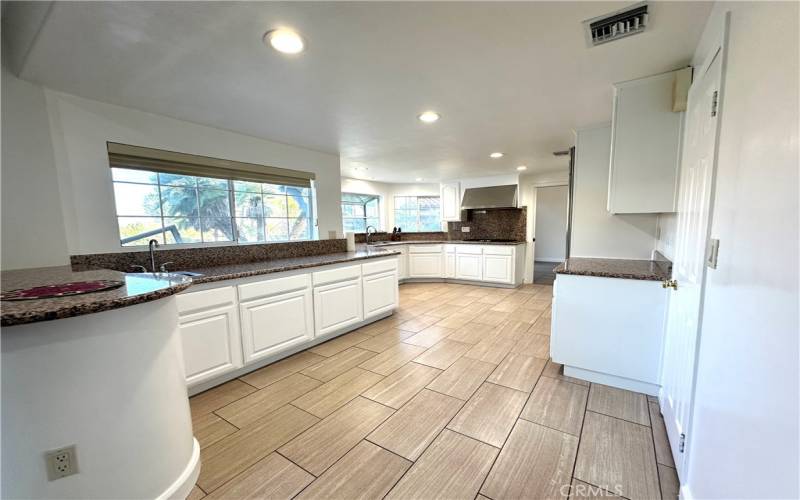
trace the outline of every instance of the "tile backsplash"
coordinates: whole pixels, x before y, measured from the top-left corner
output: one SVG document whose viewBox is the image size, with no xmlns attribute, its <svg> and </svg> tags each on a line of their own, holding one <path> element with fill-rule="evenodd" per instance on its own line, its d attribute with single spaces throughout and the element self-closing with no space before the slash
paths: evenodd
<svg viewBox="0 0 800 500">
<path fill-rule="evenodd" d="M 449 239 L 453 240 L 472 239 L 507 239 L 521 241 L 526 240 L 526 222 L 527 212 L 525 207 L 516 209 L 498 209 L 462 211 L 462 221 L 448 222 Z M 470 231 L 466 233 L 462 232 L 462 227 L 469 227 Z"/>
</svg>

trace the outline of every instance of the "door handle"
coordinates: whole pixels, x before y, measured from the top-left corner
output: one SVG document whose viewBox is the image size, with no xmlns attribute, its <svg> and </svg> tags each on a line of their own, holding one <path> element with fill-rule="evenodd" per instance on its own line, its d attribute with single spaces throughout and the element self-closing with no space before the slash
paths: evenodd
<svg viewBox="0 0 800 500">
<path fill-rule="evenodd" d="M 662 282 L 662 288 L 672 288 L 675 290 L 679 289 L 678 288 L 678 284 L 677 280 L 671 279 L 667 279 Z"/>
</svg>

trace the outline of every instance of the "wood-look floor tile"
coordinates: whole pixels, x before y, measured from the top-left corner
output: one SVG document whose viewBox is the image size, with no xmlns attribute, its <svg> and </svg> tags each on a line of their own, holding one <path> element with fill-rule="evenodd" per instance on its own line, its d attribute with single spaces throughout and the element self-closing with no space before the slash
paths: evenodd
<svg viewBox="0 0 800 500">
<path fill-rule="evenodd" d="M 503 296 L 499 295 L 495 293 L 491 293 L 491 294 L 484 296 L 480 298 L 475 302 L 480 303 L 488 304 L 493 306 L 499 303 L 503 300 Z"/>
<path fill-rule="evenodd" d="M 543 314 L 530 326 L 529 332 L 549 336 L 551 332 L 551 319 L 549 315 Z"/>
<path fill-rule="evenodd" d="M 367 439 L 393 452 L 410 460 L 415 461 L 458 411 L 464 402 L 458 399 L 428 390 L 423 390 L 369 435 Z"/>
<path fill-rule="evenodd" d="M 498 458 L 481 489 L 481 493 L 496 500 L 505 499 L 520 499 L 567 498 L 578 445 L 578 438 L 558 431 L 523 420 L 519 420 L 510 435 Z"/>
<path fill-rule="evenodd" d="M 676 470 L 673 468 L 658 463 L 658 468 L 660 481 L 660 485 L 662 500 L 677 500 L 680 492 L 680 485 Z"/>
<path fill-rule="evenodd" d="M 357 397 L 279 449 L 280 453 L 313 474 L 319 476 L 364 438 L 393 413 L 393 409 L 362 397 Z"/>
<path fill-rule="evenodd" d="M 233 380 L 191 397 L 189 401 L 193 419 L 197 418 L 212 412 L 257 390 L 256 388 L 245 383 L 239 380 Z"/>
<path fill-rule="evenodd" d="M 286 405 L 249 426 L 234 433 L 204 449 L 201 453 L 202 466 L 197 483 L 204 491 L 211 492 L 232 478 L 271 453 L 319 421 L 317 417 L 290 405 Z"/>
<path fill-rule="evenodd" d="M 443 318 L 447 317 L 461 310 L 462 306 L 451 304 L 445 303 L 425 313 L 427 314 L 425 315 L 432 316 Z"/>
<path fill-rule="evenodd" d="M 390 328 L 395 327 L 399 324 L 407 320 L 407 318 L 403 318 L 396 311 L 395 314 L 366 325 L 354 331 L 356 332 L 372 336 L 374 336 L 385 331 Z M 402 301 L 401 306 L 402 308 Z"/>
<path fill-rule="evenodd" d="M 536 357 L 546 360 L 550 358 L 550 338 L 544 335 L 528 333 L 520 339 L 512 349 L 512 351 L 518 353 Z"/>
<path fill-rule="evenodd" d="M 208 413 L 193 420 L 193 433 L 200 445 L 201 449 L 206 447 L 237 431 L 238 428 L 212 413 Z"/>
<path fill-rule="evenodd" d="M 436 324 L 443 327 L 454 329 L 458 329 L 462 327 L 473 320 L 476 316 L 476 314 L 469 312 L 465 312 L 463 311 L 453 314 L 448 317 L 441 320 Z"/>
<path fill-rule="evenodd" d="M 455 330 L 437 325 L 432 325 L 417 333 L 403 340 L 403 342 L 427 348 L 431 347 L 451 334 L 456 331 Z"/>
<path fill-rule="evenodd" d="M 401 342 L 359 365 L 361 368 L 383 375 L 388 375 L 393 372 L 425 351 L 425 348 Z"/>
<path fill-rule="evenodd" d="M 486 381 L 499 385 L 526 392 L 532 391 L 547 361 L 542 359 L 515 353 L 509 353 L 489 377 Z"/>
<path fill-rule="evenodd" d="M 541 299 L 535 296 L 534 296 L 521 304 L 520 308 L 523 309 L 535 311 L 544 312 L 547 308 L 551 306 L 551 301 L 546 299 Z"/>
<path fill-rule="evenodd" d="M 359 368 L 352 369 L 300 397 L 292 402 L 293 405 L 310 413 L 320 418 L 326 417 L 383 378 L 382 376 Z"/>
<path fill-rule="evenodd" d="M 304 369 L 300 373 L 309 377 L 325 382 L 329 381 L 354 367 L 375 356 L 375 352 L 357 347 L 351 347 L 327 358 L 317 364 Z M 368 339 L 373 337 L 364 336 Z"/>
<path fill-rule="evenodd" d="M 323 361 L 325 357 L 308 351 L 304 351 L 271 364 L 239 378 L 243 381 L 258 388 L 264 388 L 266 386 L 300 371 L 303 369 Z"/>
<path fill-rule="evenodd" d="M 444 429 L 437 438 L 419 459 L 388 494 L 386 499 L 427 499 L 440 498 L 463 499 L 474 498 L 496 457 L 499 450 L 486 444 Z"/>
<path fill-rule="evenodd" d="M 659 498 L 660 494 L 652 437 L 648 427 L 587 410 L 581 438 L 581 444 L 576 464 L 574 475 L 579 480 L 602 487 L 632 500 Z"/>
<path fill-rule="evenodd" d="M 362 441 L 350 451 L 300 494 L 296 499 L 334 499 L 361 500 L 380 499 L 388 492 L 412 464 L 408 461 L 373 444 L 366 441 Z"/>
<path fill-rule="evenodd" d="M 469 350 L 471 345 L 447 339 L 444 339 L 439 342 L 424 352 L 414 359 L 415 362 L 434 367 L 442 370 L 446 369 L 465 353 Z"/>
<path fill-rule="evenodd" d="M 519 308 L 512 312 L 507 315 L 509 320 L 518 321 L 525 323 L 530 328 L 531 325 L 535 324 L 540 317 L 543 312 L 539 310 L 525 309 L 522 305 Z"/>
<path fill-rule="evenodd" d="M 470 305 L 477 300 L 477 298 L 463 294 L 459 294 L 459 296 L 452 298 L 447 301 L 447 304 L 454 305 L 461 308 L 466 307 Z"/>
<path fill-rule="evenodd" d="M 206 496 L 205 492 L 202 491 L 199 487 L 195 485 L 190 492 L 186 499 L 187 500 L 200 500 Z"/>
<path fill-rule="evenodd" d="M 656 403 L 648 402 L 650 418 L 654 441 L 656 457 L 657 463 L 665 465 L 674 468 L 675 466 L 670 446 L 666 432 L 665 423 L 658 404 Z"/>
<path fill-rule="evenodd" d="M 619 499 L 623 498 L 598 486 L 592 485 L 573 478 L 570 493 L 570 499 L 585 499 L 606 498 Z"/>
<path fill-rule="evenodd" d="M 599 384 L 592 383 L 590 388 L 589 399 L 587 409 L 599 413 L 619 418 L 643 425 L 649 426 L 650 424 L 648 405 L 645 394 L 643 394 Z"/>
<path fill-rule="evenodd" d="M 316 478 L 277 453 L 272 453 L 241 474 L 225 484 L 208 496 L 208 500 L 235 499 L 240 500 L 279 499 L 290 499 L 312 482 Z"/>
<path fill-rule="evenodd" d="M 506 320 L 495 330 L 495 338 L 498 340 L 506 340 L 516 342 L 526 335 L 530 325 L 526 322 L 514 320 Z"/>
<path fill-rule="evenodd" d="M 397 325 L 397 328 L 416 333 L 440 321 L 440 317 L 421 315 Z"/>
<path fill-rule="evenodd" d="M 275 410 L 294 400 L 322 384 L 322 382 L 298 373 L 296 373 L 242 398 L 216 411 L 218 415 L 240 428 L 247 426 Z"/>
<path fill-rule="evenodd" d="M 549 360 L 544 369 L 541 376 L 544 376 L 554 378 L 561 380 L 567 381 L 588 387 L 591 384 L 587 381 L 563 375 L 563 365 L 555 363 L 551 360 Z"/>
<path fill-rule="evenodd" d="M 658 396 L 648 395 L 647 396 L 648 403 L 654 403 L 659 404 Z"/>
<path fill-rule="evenodd" d="M 580 435 L 589 389 L 584 386 L 552 378 L 542 377 L 538 382 L 523 410 L 520 417 L 527 420 L 577 436 Z"/>
<path fill-rule="evenodd" d="M 501 447 L 518 417 L 528 397 L 527 393 L 485 382 L 469 400 L 449 424 L 448 428 L 497 447 Z"/>
<path fill-rule="evenodd" d="M 514 301 L 510 301 L 505 299 L 500 302 L 496 304 L 488 310 L 492 311 L 506 313 L 510 313 L 514 311 L 520 307 L 520 304 Z"/>
<path fill-rule="evenodd" d="M 497 326 L 507 319 L 507 313 L 489 310 L 474 318 L 473 322 L 487 325 L 492 326 Z"/>
<path fill-rule="evenodd" d="M 371 337 L 363 332 L 353 331 L 353 332 L 345 334 L 311 348 L 309 352 L 328 357 L 332 356 L 354 346 L 355 345 Z"/>
<path fill-rule="evenodd" d="M 473 346 L 465 355 L 465 357 L 479 360 L 497 365 L 499 365 L 511 350 L 516 343 L 511 340 L 492 337 L 481 341 Z"/>
<path fill-rule="evenodd" d="M 476 344 L 488 338 L 493 338 L 496 334 L 496 326 L 477 322 L 474 320 L 453 331 L 449 337 L 449 339 L 470 344 Z"/>
<path fill-rule="evenodd" d="M 496 367 L 496 365 L 469 358 L 462 357 L 441 374 L 432 382 L 426 386 L 430 389 L 463 400 L 469 399 Z"/>
<path fill-rule="evenodd" d="M 356 347 L 380 353 L 396 345 L 404 339 L 417 334 L 404 330 L 402 330 L 392 327 L 363 342 L 359 343 Z"/>
<path fill-rule="evenodd" d="M 361 394 L 365 397 L 395 409 L 400 408 L 442 372 L 441 370 L 412 362 L 409 362 Z"/>
</svg>

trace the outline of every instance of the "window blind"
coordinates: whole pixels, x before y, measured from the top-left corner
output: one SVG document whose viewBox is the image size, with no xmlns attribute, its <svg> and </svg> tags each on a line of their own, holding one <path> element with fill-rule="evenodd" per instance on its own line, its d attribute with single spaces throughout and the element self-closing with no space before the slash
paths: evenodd
<svg viewBox="0 0 800 500">
<path fill-rule="evenodd" d="M 240 180 L 301 187 L 309 187 L 316 174 L 309 172 L 261 165 L 156 149 L 108 142 L 107 147 L 110 166 L 114 167 L 152 171 L 174 174 Z"/>
</svg>

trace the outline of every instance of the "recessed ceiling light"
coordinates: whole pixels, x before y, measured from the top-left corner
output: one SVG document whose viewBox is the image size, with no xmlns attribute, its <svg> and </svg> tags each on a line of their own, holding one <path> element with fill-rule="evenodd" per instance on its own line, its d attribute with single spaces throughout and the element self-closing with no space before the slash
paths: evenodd
<svg viewBox="0 0 800 500">
<path fill-rule="evenodd" d="M 265 43 L 269 43 L 274 49 L 282 53 L 289 54 L 296 54 L 302 52 L 305 47 L 304 39 L 297 33 L 291 30 L 285 29 L 277 29 L 265 33 L 264 38 Z"/>
<path fill-rule="evenodd" d="M 420 177 L 416 178 L 416 182 L 420 182 L 424 179 L 422 178 L 418 178 Z"/>
<path fill-rule="evenodd" d="M 501 158 L 504 156 L 504 153 L 500 152 L 494 152 L 489 155 L 489 157 L 494 159 Z"/>
<path fill-rule="evenodd" d="M 527 166 L 523 165 L 521 165 L 516 167 L 516 169 L 519 171 L 523 171 L 527 169 Z"/>
<path fill-rule="evenodd" d="M 426 111 L 418 115 L 418 119 L 423 122 L 427 123 L 431 123 L 435 122 L 440 118 L 439 114 L 433 111 Z"/>
</svg>

